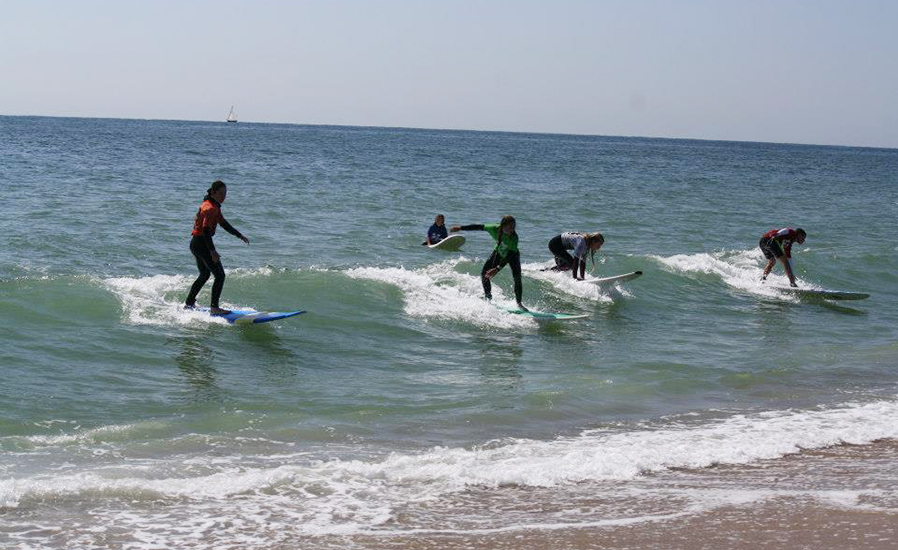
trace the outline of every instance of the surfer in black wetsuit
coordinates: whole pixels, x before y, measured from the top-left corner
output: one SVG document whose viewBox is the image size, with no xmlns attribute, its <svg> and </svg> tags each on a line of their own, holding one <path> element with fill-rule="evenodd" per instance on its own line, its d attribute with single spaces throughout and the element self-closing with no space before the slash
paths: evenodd
<svg viewBox="0 0 898 550">
<path fill-rule="evenodd" d="M 197 267 L 200 273 L 191 288 L 185 303 L 186 308 L 195 307 L 196 297 L 210 276 L 214 275 L 210 308 L 210 313 L 214 315 L 226 315 L 231 312 L 219 307 L 219 299 L 225 279 L 225 273 L 212 239 L 218 223 L 228 232 L 249 244 L 249 239 L 244 236 L 226 221 L 221 212 L 221 205 L 226 199 L 227 189 L 225 183 L 217 179 L 208 190 L 196 215 L 190 245 L 190 249 L 196 259 Z"/>
</svg>

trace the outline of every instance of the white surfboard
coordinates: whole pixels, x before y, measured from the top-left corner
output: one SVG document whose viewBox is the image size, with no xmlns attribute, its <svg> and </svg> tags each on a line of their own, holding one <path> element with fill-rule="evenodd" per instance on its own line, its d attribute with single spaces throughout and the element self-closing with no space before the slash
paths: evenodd
<svg viewBox="0 0 898 550">
<path fill-rule="evenodd" d="M 306 310 L 301 310 L 285 312 L 262 312 L 251 310 L 231 310 L 227 315 L 215 315 L 211 314 L 209 308 L 203 307 L 198 307 L 193 310 L 205 313 L 213 317 L 219 317 L 226 320 L 229 324 L 253 324 L 264 323 L 277 320 L 284 319 L 306 313 Z"/>
<path fill-rule="evenodd" d="M 643 274 L 642 270 L 615 276 L 587 280 L 586 282 L 602 286 L 606 286 L 635 279 L 641 276 Z"/>
<path fill-rule="evenodd" d="M 800 298 L 813 299 L 846 300 L 859 300 L 869 298 L 869 293 L 838 291 L 788 287 L 775 287 L 779 291 L 795 295 Z"/>
<path fill-rule="evenodd" d="M 434 249 L 448 251 L 457 251 L 465 243 L 466 239 L 464 236 L 456 233 L 448 236 L 446 238 L 435 244 L 427 245 L 429 248 Z"/>
<path fill-rule="evenodd" d="M 538 321 L 546 322 L 547 321 L 564 321 L 580 319 L 588 317 L 586 314 L 576 314 L 558 313 L 544 312 L 529 310 L 523 310 L 519 308 L 508 308 L 502 307 L 500 308 L 510 313 L 532 318 Z"/>
</svg>

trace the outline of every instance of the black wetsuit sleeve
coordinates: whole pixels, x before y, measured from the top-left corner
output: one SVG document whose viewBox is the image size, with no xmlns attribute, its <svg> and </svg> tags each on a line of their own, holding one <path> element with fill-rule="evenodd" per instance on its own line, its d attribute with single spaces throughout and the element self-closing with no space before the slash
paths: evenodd
<svg viewBox="0 0 898 550">
<path fill-rule="evenodd" d="M 211 233 L 209 227 L 203 227 L 203 239 L 209 251 L 215 251 L 215 248 L 213 242 Z"/>
<path fill-rule="evenodd" d="M 460 229 L 465 231 L 476 230 L 484 230 L 484 225 L 482 224 L 473 224 L 471 225 L 466 225 L 460 226 Z"/>
<path fill-rule="evenodd" d="M 242 234 L 232 226 L 222 217 L 219 222 L 222 228 L 226 230 L 229 233 L 233 235 L 238 238 L 243 238 Z"/>
</svg>

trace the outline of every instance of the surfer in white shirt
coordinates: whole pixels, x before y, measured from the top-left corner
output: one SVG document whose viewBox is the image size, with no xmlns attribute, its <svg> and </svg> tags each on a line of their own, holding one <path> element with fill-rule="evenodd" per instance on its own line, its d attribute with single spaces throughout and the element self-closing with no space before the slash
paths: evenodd
<svg viewBox="0 0 898 550">
<path fill-rule="evenodd" d="M 602 234 L 597 232 L 593 233 L 565 232 L 552 238 L 548 244 L 549 250 L 553 253 L 556 265 L 549 270 L 556 271 L 565 271 L 570 270 L 574 279 L 585 280 L 586 256 L 589 252 L 594 268 L 595 266 L 594 255 L 604 243 L 604 238 Z M 568 253 L 567 250 L 572 250 L 573 254 Z"/>
</svg>

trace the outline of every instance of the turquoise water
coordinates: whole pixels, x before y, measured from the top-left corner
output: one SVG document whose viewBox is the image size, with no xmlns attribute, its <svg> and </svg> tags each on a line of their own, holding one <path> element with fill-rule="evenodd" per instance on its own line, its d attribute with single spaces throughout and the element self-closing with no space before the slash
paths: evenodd
<svg viewBox="0 0 898 550">
<path fill-rule="evenodd" d="M 474 489 L 501 492 L 508 486 L 568 489 L 611 482 L 642 481 L 648 473 L 775 458 L 809 448 L 898 437 L 896 235 L 898 150 L 631 138 L 256 124 L 0 117 L 0 370 L 0 542 L 28 547 L 150 547 L 192 543 L 214 547 L 268 548 L 296 537 L 408 532 L 423 527 L 469 530 L 473 519 L 460 510 L 433 518 L 408 502 L 453 502 Z M 251 242 L 250 247 L 220 230 L 215 239 L 228 274 L 222 305 L 267 310 L 306 309 L 310 313 L 278 323 L 238 328 L 179 308 L 197 271 L 187 246 L 194 213 L 212 179 L 230 184 L 223 213 Z M 533 309 L 587 314 L 582 321 L 542 324 L 503 312 L 481 299 L 479 269 L 493 248 L 487 233 L 470 232 L 460 253 L 435 252 L 419 245 L 435 214 L 446 214 L 447 224 L 494 223 L 505 213 L 517 217 L 524 268 L 524 303 Z M 780 265 L 765 285 L 758 280 L 764 262 L 756 241 L 765 230 L 785 226 L 806 228 L 808 241 L 795 249 L 795 267 L 801 286 L 867 292 L 871 299 L 852 302 L 801 301 L 773 289 L 787 283 Z M 642 269 L 644 277 L 608 290 L 538 270 L 552 262 L 546 242 L 564 230 L 601 231 L 607 239 L 591 275 L 597 278 Z M 514 303 L 508 268 L 493 280 L 498 305 Z M 477 523 L 504 529 L 522 525 L 511 513 L 493 517 L 479 509 Z M 586 521 L 574 512 L 551 521 Z M 210 282 L 199 298 L 207 305 Z"/>
</svg>

